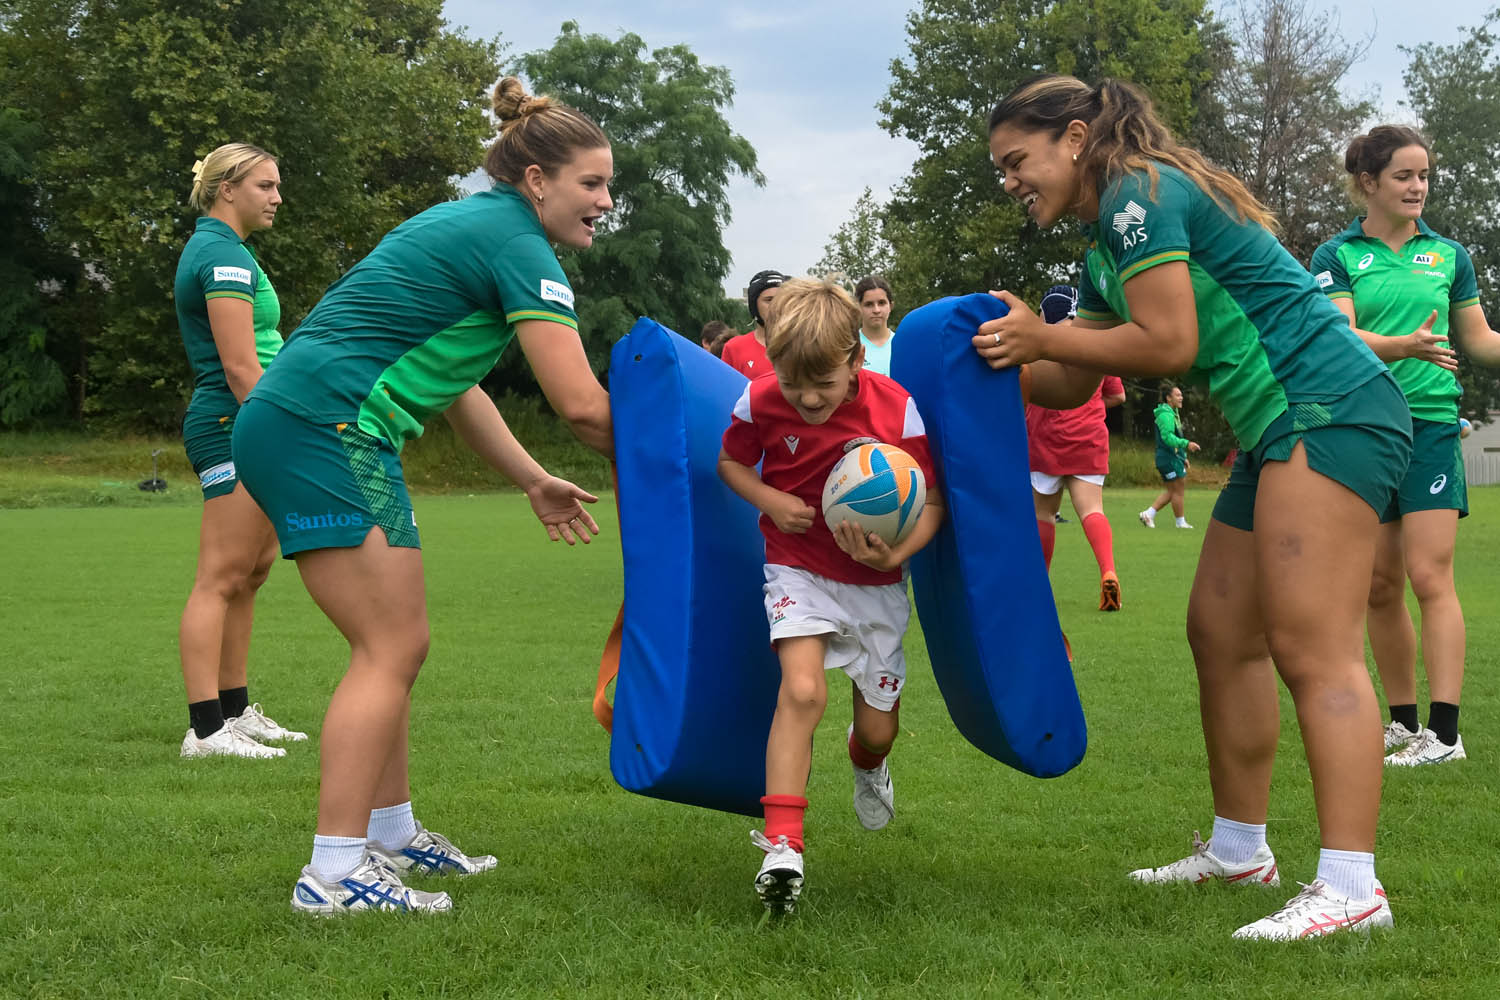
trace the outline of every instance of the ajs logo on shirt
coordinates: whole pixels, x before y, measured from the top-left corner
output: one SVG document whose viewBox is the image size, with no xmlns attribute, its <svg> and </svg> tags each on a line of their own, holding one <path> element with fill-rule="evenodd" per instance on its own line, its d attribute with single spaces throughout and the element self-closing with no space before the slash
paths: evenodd
<svg viewBox="0 0 1500 1000">
<path fill-rule="evenodd" d="M 1146 217 L 1146 210 L 1133 200 L 1129 200 L 1123 211 L 1116 213 L 1113 217 L 1112 227 L 1124 237 L 1123 241 L 1125 248 L 1129 249 L 1148 238 L 1144 225 Z"/>
<path fill-rule="evenodd" d="M 571 311 L 574 307 L 574 296 L 572 290 L 564 284 L 546 279 L 540 279 L 539 297 L 544 301 L 553 301 L 565 306 Z"/>
<path fill-rule="evenodd" d="M 214 282 L 229 282 L 242 283 L 248 287 L 252 285 L 252 275 L 249 269 L 237 267 L 213 267 Z"/>
</svg>

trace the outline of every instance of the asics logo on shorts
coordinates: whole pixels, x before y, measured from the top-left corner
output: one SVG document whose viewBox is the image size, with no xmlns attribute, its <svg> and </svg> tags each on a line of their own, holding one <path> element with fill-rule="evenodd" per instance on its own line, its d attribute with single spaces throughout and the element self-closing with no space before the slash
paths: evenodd
<svg viewBox="0 0 1500 1000">
<path fill-rule="evenodd" d="M 202 487 L 206 488 L 214 485 L 232 480 L 236 478 L 235 464 L 231 461 L 218 464 L 200 473 L 200 482 Z"/>
<path fill-rule="evenodd" d="M 1435 495 L 1441 493 L 1446 486 L 1448 481 L 1446 474 L 1440 474 L 1433 482 L 1429 488 L 1430 494 Z"/>
<path fill-rule="evenodd" d="M 294 512 L 286 514 L 284 520 L 288 531 L 294 532 L 319 528 L 340 527 L 359 527 L 364 525 L 363 515 L 359 512 L 349 513 L 337 513 L 330 511 L 314 515 L 304 515 Z"/>
</svg>

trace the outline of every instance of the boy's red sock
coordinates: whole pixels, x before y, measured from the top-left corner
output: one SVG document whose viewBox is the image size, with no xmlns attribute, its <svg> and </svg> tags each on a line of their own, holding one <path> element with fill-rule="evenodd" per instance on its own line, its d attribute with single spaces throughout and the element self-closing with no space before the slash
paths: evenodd
<svg viewBox="0 0 1500 1000">
<path fill-rule="evenodd" d="M 1083 529 L 1094 553 L 1102 574 L 1115 571 L 1115 563 L 1112 548 L 1112 529 L 1105 515 L 1101 512 L 1095 512 L 1084 518 L 1082 522 Z"/>
<path fill-rule="evenodd" d="M 779 836 L 787 836 L 788 845 L 800 853 L 804 851 L 803 828 L 804 817 L 809 801 L 802 796 L 778 794 L 763 796 L 760 800 L 765 812 L 765 836 L 774 843 Z"/>
<path fill-rule="evenodd" d="M 866 748 L 860 743 L 852 731 L 849 736 L 848 747 L 850 759 L 855 766 L 864 770 L 877 770 L 890 751 L 878 754 Z"/>
<path fill-rule="evenodd" d="M 1052 560 L 1055 546 L 1056 526 L 1055 521 L 1049 519 L 1045 521 L 1037 520 L 1037 526 L 1041 543 L 1045 566 L 1050 570 L 1050 564 Z"/>
</svg>

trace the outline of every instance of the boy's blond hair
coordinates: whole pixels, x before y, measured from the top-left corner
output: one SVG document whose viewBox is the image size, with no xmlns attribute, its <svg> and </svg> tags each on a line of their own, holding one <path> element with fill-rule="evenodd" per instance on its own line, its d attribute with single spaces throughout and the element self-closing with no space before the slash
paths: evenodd
<svg viewBox="0 0 1500 1000">
<path fill-rule="evenodd" d="M 784 282 L 770 306 L 768 319 L 767 352 L 769 361 L 779 374 L 796 378 L 822 376 L 854 360 L 859 350 L 860 308 L 847 291 L 831 281 L 799 278 Z"/>
</svg>

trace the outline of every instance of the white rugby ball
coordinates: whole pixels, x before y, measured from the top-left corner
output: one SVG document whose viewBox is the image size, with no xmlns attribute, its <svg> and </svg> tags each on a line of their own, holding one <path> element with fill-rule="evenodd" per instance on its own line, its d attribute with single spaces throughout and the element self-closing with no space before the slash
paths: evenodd
<svg viewBox="0 0 1500 1000">
<path fill-rule="evenodd" d="M 823 517 L 831 531 L 844 520 L 856 523 L 866 532 L 873 532 L 893 546 L 906 537 L 914 527 L 925 505 L 926 483 L 921 468 L 912 456 L 896 446 L 882 443 L 866 443 L 851 449 L 832 469 L 826 481 L 822 498 Z"/>
</svg>

